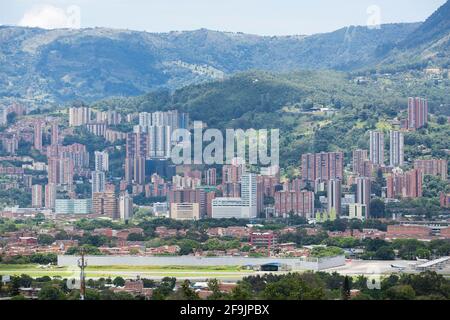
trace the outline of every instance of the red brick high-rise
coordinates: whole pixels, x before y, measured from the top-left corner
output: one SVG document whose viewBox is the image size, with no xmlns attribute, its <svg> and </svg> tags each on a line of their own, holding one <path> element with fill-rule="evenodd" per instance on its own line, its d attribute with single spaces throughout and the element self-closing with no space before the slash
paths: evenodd
<svg viewBox="0 0 450 320">
<path fill-rule="evenodd" d="M 447 179 L 448 171 L 448 161 L 444 159 L 435 159 L 431 160 L 418 160 L 414 161 L 414 168 L 417 169 L 421 170 L 425 175 L 431 175 L 438 176 L 444 181 L 448 180 Z"/>
<path fill-rule="evenodd" d="M 308 181 L 315 181 L 318 179 L 325 181 L 332 179 L 343 179 L 344 156 L 342 152 L 331 152 L 327 153 L 323 152 L 322 153 L 312 154 L 306 154 L 302 155 L 301 163 L 302 165 L 302 176 L 303 180 Z"/>
<path fill-rule="evenodd" d="M 422 185 L 423 183 L 423 175 L 421 170 L 414 169 L 403 173 L 396 173 L 388 175 L 387 180 L 387 197 L 392 199 L 397 197 L 408 198 L 418 198 L 422 197 L 423 193 Z"/>
<path fill-rule="evenodd" d="M 422 98 L 418 97 L 414 98 L 410 97 L 408 100 L 408 129 L 415 130 L 423 127 L 427 124 L 428 120 L 428 103 L 427 99 Z"/>
<path fill-rule="evenodd" d="M 314 216 L 314 193 L 309 191 L 280 191 L 275 193 L 275 210 L 278 216 L 285 216 L 291 212 L 298 215 L 309 218 Z"/>
</svg>

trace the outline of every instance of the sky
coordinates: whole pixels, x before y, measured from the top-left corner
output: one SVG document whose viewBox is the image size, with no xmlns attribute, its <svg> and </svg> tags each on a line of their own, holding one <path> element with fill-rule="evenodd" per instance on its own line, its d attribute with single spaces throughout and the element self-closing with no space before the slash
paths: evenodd
<svg viewBox="0 0 450 320">
<path fill-rule="evenodd" d="M 386 23 L 423 21 L 447 0 L 279 0 L 45 0 L 0 0 L 0 25 L 16 25 L 47 28 L 70 28 L 103 27 L 153 32 L 183 31 L 204 28 L 221 31 L 240 32 L 262 35 L 292 35 L 330 32 L 349 25 L 366 25 L 373 27 Z"/>
</svg>

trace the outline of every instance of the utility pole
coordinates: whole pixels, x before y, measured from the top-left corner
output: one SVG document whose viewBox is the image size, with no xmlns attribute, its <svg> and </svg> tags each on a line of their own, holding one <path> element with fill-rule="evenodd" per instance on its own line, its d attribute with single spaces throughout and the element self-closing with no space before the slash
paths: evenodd
<svg viewBox="0 0 450 320">
<path fill-rule="evenodd" d="M 85 291 L 86 287 L 85 282 L 85 269 L 87 266 L 87 262 L 85 259 L 85 253 L 84 248 L 81 248 L 81 257 L 78 261 L 78 266 L 80 269 L 80 300 L 85 300 Z"/>
</svg>

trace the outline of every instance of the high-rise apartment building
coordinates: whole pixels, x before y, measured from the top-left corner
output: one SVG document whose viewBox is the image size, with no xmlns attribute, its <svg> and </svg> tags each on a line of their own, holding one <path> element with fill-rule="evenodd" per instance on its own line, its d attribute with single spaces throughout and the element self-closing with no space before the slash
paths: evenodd
<svg viewBox="0 0 450 320">
<path fill-rule="evenodd" d="M 331 217 L 339 217 L 341 213 L 341 209 L 342 187 L 342 183 L 340 179 L 332 179 L 328 181 L 327 195 L 328 205 L 328 215 Z"/>
<path fill-rule="evenodd" d="M 399 131 L 395 131 L 391 130 L 390 133 L 390 166 L 395 167 L 402 167 L 404 164 L 404 138 L 403 133 Z"/>
<path fill-rule="evenodd" d="M 327 152 L 329 153 L 321 152 L 323 153 L 311 154 L 306 154 L 302 155 L 302 176 L 303 180 L 308 181 L 314 182 L 317 180 L 327 181 L 331 179 L 343 179 L 344 175 L 343 173 L 344 163 L 344 156 L 342 152 Z"/>
<path fill-rule="evenodd" d="M 132 218 L 133 214 L 133 198 L 127 193 L 129 192 L 125 192 L 120 195 L 119 200 L 119 214 L 120 218 L 122 221 L 126 221 Z"/>
<path fill-rule="evenodd" d="M 241 190 L 239 198 L 215 198 L 212 202 L 212 218 L 227 218 L 250 219 L 257 217 L 258 209 L 258 187 L 256 174 L 250 173 L 243 173 L 241 176 Z"/>
<path fill-rule="evenodd" d="M 443 181 L 447 181 L 448 175 L 448 161 L 444 159 L 434 159 L 430 160 L 418 160 L 414 161 L 414 168 L 417 169 L 421 170 L 424 175 L 431 175 L 440 177 Z"/>
<path fill-rule="evenodd" d="M 358 177 L 356 180 L 357 189 L 356 192 L 356 204 L 363 205 L 365 206 L 365 216 L 366 218 L 370 217 L 370 213 L 371 191 L 371 179 L 367 177 Z"/>
<path fill-rule="evenodd" d="M 414 98 L 410 97 L 408 100 L 408 128 L 412 130 L 420 129 L 425 126 L 428 122 L 428 103 L 427 99 L 422 98 L 418 97 Z"/>
<path fill-rule="evenodd" d="M 151 158 L 170 158 L 172 149 L 171 150 L 172 144 L 172 132 L 173 132 L 171 127 L 166 125 L 153 125 L 148 127 L 149 143 L 149 152 L 148 156 Z"/>
<path fill-rule="evenodd" d="M 365 169 L 364 171 L 365 162 L 369 160 L 368 155 L 368 151 L 366 150 L 356 149 L 358 150 L 353 150 L 352 155 L 352 172 L 356 175 L 361 176 L 365 176 Z"/>
<path fill-rule="evenodd" d="M 74 127 L 84 125 L 90 123 L 91 119 L 91 109 L 87 107 L 82 107 L 76 108 L 78 107 L 71 107 L 73 108 L 69 108 L 69 125 L 70 127 Z"/>
<path fill-rule="evenodd" d="M 37 120 L 34 124 L 34 148 L 37 150 L 41 151 L 43 147 L 42 136 L 42 125 L 43 125 L 41 121 Z"/>
<path fill-rule="evenodd" d="M 275 193 L 275 213 L 280 217 L 287 217 L 287 215 L 291 214 L 299 215 L 308 218 L 314 217 L 314 199 L 315 201 L 314 193 L 310 191 L 279 191 Z"/>
<path fill-rule="evenodd" d="M 118 219 L 119 217 L 118 204 L 118 200 L 115 192 L 111 191 L 107 191 L 105 192 L 93 193 L 92 204 L 93 209 L 93 213 L 96 215 L 108 217 L 114 219 Z"/>
<path fill-rule="evenodd" d="M 95 171 L 101 171 L 105 172 L 109 171 L 109 155 L 107 151 L 95 151 Z"/>
<path fill-rule="evenodd" d="M 68 158 L 62 158 L 52 157 L 48 159 L 48 182 L 58 185 L 67 185 L 71 186 L 73 183 L 74 169 L 73 160 Z"/>
<path fill-rule="evenodd" d="M 53 209 L 55 208 L 55 204 L 57 191 L 56 184 L 52 183 L 48 183 L 45 187 L 45 208 L 49 209 Z"/>
<path fill-rule="evenodd" d="M 106 179 L 105 172 L 101 171 L 92 171 L 92 176 L 91 174 L 92 180 L 92 193 L 100 193 L 105 191 L 106 181 Z"/>
<path fill-rule="evenodd" d="M 414 169 L 404 173 L 402 172 L 395 172 L 387 176 L 386 180 L 387 186 L 387 198 L 393 199 L 398 197 L 405 198 L 418 198 L 422 197 L 423 193 L 423 174 L 421 170 Z"/>
<path fill-rule="evenodd" d="M 53 123 L 51 127 L 51 145 L 53 145 L 54 146 L 59 144 L 59 130 L 58 123 Z"/>
<path fill-rule="evenodd" d="M 370 149 L 369 158 L 371 162 L 375 165 L 384 166 L 384 136 L 383 132 L 375 131 L 370 131 Z"/>
<path fill-rule="evenodd" d="M 43 199 L 42 186 L 40 185 L 33 185 L 32 188 L 32 207 L 35 208 L 42 208 L 43 206 Z"/>
</svg>

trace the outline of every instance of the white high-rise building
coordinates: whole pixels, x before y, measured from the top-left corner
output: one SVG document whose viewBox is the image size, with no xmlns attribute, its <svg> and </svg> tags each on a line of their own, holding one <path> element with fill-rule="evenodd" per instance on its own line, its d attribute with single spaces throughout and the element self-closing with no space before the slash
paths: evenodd
<svg viewBox="0 0 450 320">
<path fill-rule="evenodd" d="M 390 131 L 390 166 L 395 167 L 402 167 L 404 164 L 404 137 L 402 132 L 398 131 Z"/>
<path fill-rule="evenodd" d="M 119 201 L 119 212 L 120 218 L 122 221 L 126 221 L 132 218 L 133 214 L 133 199 L 127 192 L 120 194 Z"/>
<path fill-rule="evenodd" d="M 109 155 L 107 151 L 101 151 L 103 152 L 97 151 L 95 151 L 95 171 L 101 171 L 105 172 L 109 171 Z"/>
<path fill-rule="evenodd" d="M 375 131 L 370 131 L 370 161 L 375 165 L 385 166 L 384 165 L 384 136 L 383 132 Z"/>
<path fill-rule="evenodd" d="M 149 158 L 170 158 L 172 142 L 171 141 L 171 126 L 161 126 L 157 125 L 157 126 L 151 125 L 153 126 L 148 127 L 149 140 Z"/>
<path fill-rule="evenodd" d="M 92 174 L 92 194 L 97 193 L 105 192 L 106 181 L 105 172 L 101 171 L 93 171 Z"/>
<path fill-rule="evenodd" d="M 367 177 L 359 177 L 356 179 L 357 189 L 356 200 L 356 204 L 363 205 L 365 205 L 365 210 L 366 218 L 370 216 L 370 212 L 371 192 L 371 179 Z"/>
<path fill-rule="evenodd" d="M 256 174 L 250 173 L 243 173 L 241 177 L 241 198 L 217 198 L 212 201 L 212 217 L 217 219 L 226 218 L 249 219 L 257 218 L 257 187 Z"/>
<path fill-rule="evenodd" d="M 341 213 L 342 190 L 341 188 L 342 184 L 341 180 L 337 179 L 331 179 L 328 183 L 328 190 L 327 194 L 328 204 L 328 212 L 330 217 L 339 217 Z"/>
</svg>

